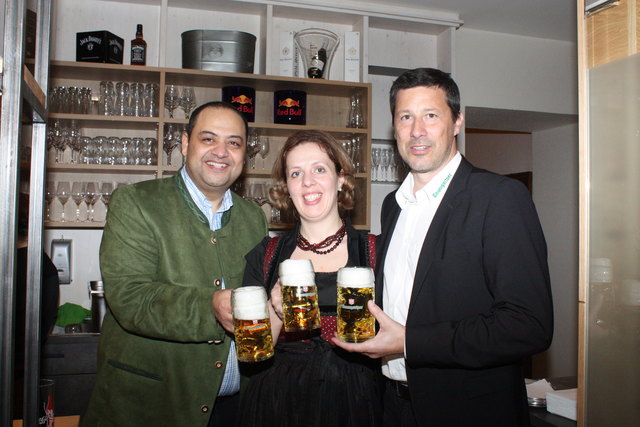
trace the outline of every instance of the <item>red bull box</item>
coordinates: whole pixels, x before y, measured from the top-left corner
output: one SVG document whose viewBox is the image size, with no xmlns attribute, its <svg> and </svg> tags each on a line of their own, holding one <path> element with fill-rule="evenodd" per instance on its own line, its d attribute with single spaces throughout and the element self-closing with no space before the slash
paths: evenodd
<svg viewBox="0 0 640 427">
<path fill-rule="evenodd" d="M 305 110 L 306 100 L 306 92 L 297 90 L 280 90 L 274 92 L 274 123 L 285 124 L 289 124 L 306 125 L 306 114 Z"/>
<path fill-rule="evenodd" d="M 236 109 L 244 115 L 248 122 L 255 122 L 255 89 L 250 87 L 240 86 L 228 86 L 222 88 L 222 101 L 232 104 Z"/>
</svg>

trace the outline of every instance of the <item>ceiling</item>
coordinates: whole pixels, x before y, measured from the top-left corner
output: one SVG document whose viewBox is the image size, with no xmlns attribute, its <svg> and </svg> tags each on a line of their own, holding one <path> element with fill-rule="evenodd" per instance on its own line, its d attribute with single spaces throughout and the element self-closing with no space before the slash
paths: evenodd
<svg viewBox="0 0 640 427">
<path fill-rule="evenodd" d="M 463 22 L 465 28 L 565 41 L 576 42 L 577 34 L 577 0 L 572 0 L 340 0 L 341 6 L 357 5 L 376 5 L 387 9 L 400 8 L 406 11 L 413 9 L 417 12 L 427 11 L 456 13 Z M 318 3 L 313 0 L 287 0 L 291 3 Z"/>
</svg>

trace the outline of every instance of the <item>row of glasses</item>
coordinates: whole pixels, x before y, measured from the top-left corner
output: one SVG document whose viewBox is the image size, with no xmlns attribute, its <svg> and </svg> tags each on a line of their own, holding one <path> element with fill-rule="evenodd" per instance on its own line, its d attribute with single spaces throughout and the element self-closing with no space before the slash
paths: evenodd
<svg viewBox="0 0 640 427">
<path fill-rule="evenodd" d="M 64 154 L 68 147 L 71 151 L 70 163 L 81 163 L 81 148 L 80 144 L 81 132 L 75 120 L 54 120 L 47 128 L 47 132 L 46 141 L 48 150 L 55 149 L 55 155 L 53 158 L 54 163 L 65 163 L 65 158 Z"/>
<path fill-rule="evenodd" d="M 253 202 L 262 207 L 265 212 L 270 218 L 270 224 L 277 224 L 281 223 L 281 213 L 279 209 L 272 205 L 269 196 L 269 192 L 272 186 L 271 182 L 251 181 L 246 186 L 244 181 L 238 179 L 233 187 L 234 191 L 245 199 Z M 264 205 L 268 205 L 265 210 Z"/>
<path fill-rule="evenodd" d="M 80 143 L 83 163 L 88 164 L 132 165 L 155 165 L 157 161 L 156 149 L 157 145 L 157 139 L 152 137 L 133 137 L 97 136 L 95 137 L 80 137 Z"/>
<path fill-rule="evenodd" d="M 351 158 L 355 173 L 363 172 L 362 164 L 360 160 L 361 156 L 362 140 L 362 136 L 354 134 L 348 139 L 342 141 L 342 146 Z"/>
<path fill-rule="evenodd" d="M 372 148 L 372 180 L 378 182 L 398 182 L 402 181 L 408 172 L 408 168 L 397 151 L 396 147 L 391 146 L 389 147 L 376 147 Z"/>
<path fill-rule="evenodd" d="M 170 119 L 174 117 L 174 110 L 179 107 L 183 109 L 186 120 L 189 119 L 191 112 L 196 105 L 196 100 L 194 88 L 186 86 L 181 89 L 176 85 L 165 85 L 164 104 L 169 114 Z"/>
<path fill-rule="evenodd" d="M 95 221 L 95 203 L 101 200 L 105 208 L 105 215 L 108 208 L 109 199 L 114 189 L 114 184 L 110 181 L 99 182 L 91 181 L 81 182 L 57 181 L 59 182 L 48 181 L 45 186 L 46 218 L 48 221 L 52 220 L 51 211 L 52 204 L 55 200 L 59 201 L 61 208 L 59 222 L 66 222 L 71 221 L 80 222 Z M 71 219 L 66 218 L 65 211 L 65 207 L 71 198 L 75 205 L 75 217 Z M 86 207 L 85 216 L 81 216 L 81 205 L 84 203 Z"/>
<path fill-rule="evenodd" d="M 99 86 L 98 114 L 105 115 L 147 117 L 158 117 L 159 87 L 157 83 L 126 82 L 122 81 L 115 82 L 111 81 L 101 81 Z"/>
<path fill-rule="evenodd" d="M 79 87 L 71 86 L 69 87 L 59 86 L 51 89 L 50 95 L 48 99 L 49 103 L 49 111 L 55 113 L 82 114 L 91 114 L 92 89 L 88 87 Z"/>
</svg>

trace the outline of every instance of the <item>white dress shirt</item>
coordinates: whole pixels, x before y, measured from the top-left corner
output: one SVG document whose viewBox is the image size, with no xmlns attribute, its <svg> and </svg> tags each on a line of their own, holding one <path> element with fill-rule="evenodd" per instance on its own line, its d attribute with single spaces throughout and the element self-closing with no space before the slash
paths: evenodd
<svg viewBox="0 0 640 427">
<path fill-rule="evenodd" d="M 385 260 L 383 275 L 383 304 L 384 312 L 397 322 L 405 326 L 419 257 L 430 225 L 442 199 L 462 159 L 458 151 L 452 160 L 421 189 L 414 194 L 414 179 L 413 174 L 409 173 L 396 193 L 396 200 L 401 210 L 390 241 Z M 405 356 L 386 356 L 382 362 L 382 371 L 385 376 L 393 380 L 407 382 Z"/>
</svg>

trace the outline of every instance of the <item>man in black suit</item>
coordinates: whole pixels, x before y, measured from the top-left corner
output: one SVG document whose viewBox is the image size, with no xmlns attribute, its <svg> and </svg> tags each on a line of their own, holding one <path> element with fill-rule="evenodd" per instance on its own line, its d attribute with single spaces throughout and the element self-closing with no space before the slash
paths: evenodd
<svg viewBox="0 0 640 427">
<path fill-rule="evenodd" d="M 383 203 L 381 216 L 382 232 L 378 239 L 378 259 L 376 275 L 376 304 L 368 305 L 380 325 L 377 337 L 363 343 L 349 344 L 333 339 L 342 348 L 382 359 L 382 371 L 386 378 L 384 426 L 520 426 L 529 424 L 526 393 L 522 371 L 521 359 L 549 348 L 553 330 L 553 314 L 545 239 L 530 194 L 520 182 L 473 167 L 457 150 L 455 137 L 461 130 L 463 119 L 458 88 L 447 72 L 423 68 L 405 72 L 391 85 L 390 102 L 398 150 L 411 171 L 398 190 L 388 195 Z"/>
</svg>

